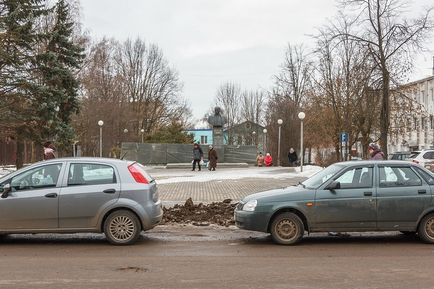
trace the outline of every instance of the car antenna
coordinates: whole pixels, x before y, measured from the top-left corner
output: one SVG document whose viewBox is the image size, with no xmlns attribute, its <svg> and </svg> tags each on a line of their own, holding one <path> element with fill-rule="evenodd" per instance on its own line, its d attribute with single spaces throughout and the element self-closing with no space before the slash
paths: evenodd
<svg viewBox="0 0 434 289">
<path fill-rule="evenodd" d="M 120 160 L 123 160 L 127 153 L 126 151 L 121 157 Z"/>
</svg>

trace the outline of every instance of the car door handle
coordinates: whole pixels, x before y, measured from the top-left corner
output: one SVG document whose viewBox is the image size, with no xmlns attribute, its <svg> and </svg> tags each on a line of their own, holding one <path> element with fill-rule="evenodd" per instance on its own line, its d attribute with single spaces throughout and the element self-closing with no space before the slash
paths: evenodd
<svg viewBox="0 0 434 289">
<path fill-rule="evenodd" d="M 426 194 L 426 190 L 418 190 L 418 194 Z"/>
<path fill-rule="evenodd" d="M 57 198 L 58 194 L 56 193 L 49 193 L 44 196 L 47 198 Z"/>
<path fill-rule="evenodd" d="M 372 196 L 373 195 L 372 192 L 364 192 L 364 196 Z"/>
<path fill-rule="evenodd" d="M 114 189 L 107 189 L 102 192 L 104 193 L 109 194 L 113 194 L 117 191 Z"/>
</svg>

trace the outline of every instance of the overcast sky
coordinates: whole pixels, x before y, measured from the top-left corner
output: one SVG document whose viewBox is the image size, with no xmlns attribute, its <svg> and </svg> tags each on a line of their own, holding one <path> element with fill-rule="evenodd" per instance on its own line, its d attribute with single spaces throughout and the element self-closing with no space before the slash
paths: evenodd
<svg viewBox="0 0 434 289">
<path fill-rule="evenodd" d="M 336 0 L 160 0 L 81 0 L 83 26 L 94 38 L 111 37 L 122 41 L 129 37 L 134 38 L 139 37 L 158 45 L 169 62 L 177 70 L 184 85 L 183 96 L 189 100 L 195 119 L 201 118 L 209 109 L 213 103 L 217 88 L 224 82 L 231 81 L 239 84 L 242 89 L 269 89 L 272 85 L 272 76 L 278 73 L 288 42 L 295 44 L 303 43 L 307 47 L 312 47 L 312 39 L 308 36 L 316 33 L 316 29 L 324 24 L 337 13 Z M 418 57 L 413 79 L 431 75 L 434 52 L 434 41 L 427 47 L 430 51 Z M 417 6 L 429 5 L 432 0 L 416 0 Z"/>
</svg>

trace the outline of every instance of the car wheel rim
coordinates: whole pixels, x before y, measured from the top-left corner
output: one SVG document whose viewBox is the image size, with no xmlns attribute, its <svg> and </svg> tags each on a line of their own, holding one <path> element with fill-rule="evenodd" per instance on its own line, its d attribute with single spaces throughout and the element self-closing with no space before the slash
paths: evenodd
<svg viewBox="0 0 434 289">
<path fill-rule="evenodd" d="M 427 235 L 430 239 L 434 239 L 434 218 L 430 218 L 426 224 L 425 228 Z"/>
<path fill-rule="evenodd" d="M 296 225 L 293 221 L 285 219 L 286 220 L 281 220 L 276 226 L 276 230 L 279 237 L 284 240 L 291 240 L 295 238 L 298 232 L 298 229 Z"/>
<path fill-rule="evenodd" d="M 125 216 L 117 216 L 111 221 L 110 226 L 110 233 L 115 240 L 120 241 L 126 241 L 133 237 L 133 236 L 135 232 L 135 225 L 134 223 L 129 217 Z"/>
</svg>

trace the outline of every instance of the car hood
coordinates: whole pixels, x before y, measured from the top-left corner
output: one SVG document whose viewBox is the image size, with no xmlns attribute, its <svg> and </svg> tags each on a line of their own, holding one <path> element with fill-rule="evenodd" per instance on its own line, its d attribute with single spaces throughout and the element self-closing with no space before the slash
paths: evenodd
<svg viewBox="0 0 434 289">
<path fill-rule="evenodd" d="M 271 190 L 253 194 L 246 197 L 242 200 L 244 203 L 251 200 L 257 200 L 260 202 L 271 202 L 288 201 L 292 201 L 309 200 L 313 198 L 314 194 L 314 190 L 306 189 L 300 186 L 293 186 L 285 188 L 272 190 Z"/>
</svg>

